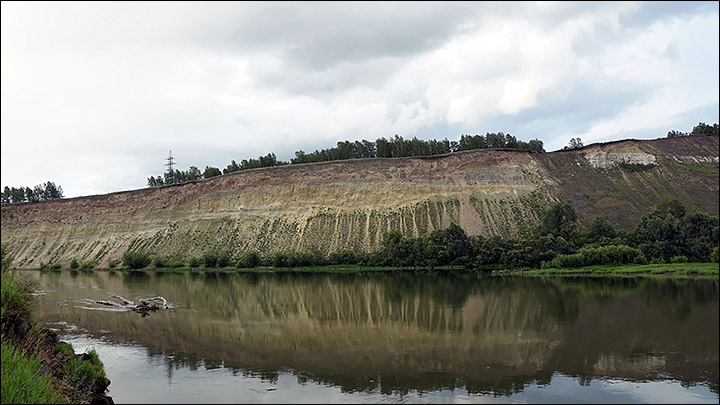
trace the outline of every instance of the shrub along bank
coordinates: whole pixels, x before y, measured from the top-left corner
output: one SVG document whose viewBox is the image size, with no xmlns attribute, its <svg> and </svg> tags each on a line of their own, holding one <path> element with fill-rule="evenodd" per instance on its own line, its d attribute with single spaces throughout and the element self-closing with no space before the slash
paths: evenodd
<svg viewBox="0 0 720 405">
<path fill-rule="evenodd" d="M 127 268 L 138 269 L 150 266 L 157 268 L 227 268 L 251 268 L 262 266 L 281 268 L 317 266 L 414 267 L 430 268 L 458 266 L 470 269 L 516 269 L 571 268 L 602 265 L 641 265 L 645 264 L 718 262 L 718 218 L 696 208 L 687 213 L 685 207 L 676 199 L 664 198 L 652 212 L 646 213 L 633 231 L 616 231 L 606 217 L 598 216 L 588 225 L 579 224 L 574 208 L 567 202 L 560 201 L 546 210 L 537 229 L 528 231 L 525 237 L 510 239 L 498 237 L 468 236 L 462 228 L 455 224 L 419 237 L 404 237 L 397 229 L 384 233 L 381 249 L 374 252 L 352 251 L 345 250 L 326 254 L 319 252 L 279 252 L 263 257 L 257 252 L 245 252 L 238 257 L 233 257 L 227 252 L 212 250 L 199 257 L 185 259 L 167 258 L 136 251 L 125 252 L 122 262 Z"/>
<path fill-rule="evenodd" d="M 0 339 L 2 352 L 1 367 L 0 393 L 2 403 L 78 403 L 113 404 L 113 399 L 105 395 L 106 389 L 110 382 L 105 376 L 103 366 L 94 349 L 85 354 L 76 355 L 70 343 L 60 342 L 55 332 L 40 327 L 31 320 L 31 299 L 32 287 L 7 270 L 13 258 L 6 252 L 6 247 L 2 246 L 1 302 L 2 310 L 1 320 L 2 332 Z"/>
<path fill-rule="evenodd" d="M 149 252 L 126 251 L 121 260 L 110 263 L 110 269 L 120 265 L 127 269 L 158 268 L 253 268 L 259 267 L 292 268 L 314 266 L 339 266 L 435 268 L 453 266 L 478 270 L 511 269 L 571 268 L 599 265 L 632 265 L 674 263 L 695 263 L 718 262 L 718 218 L 696 207 L 688 213 L 681 202 L 672 198 L 664 198 L 653 210 L 642 217 L 636 228 L 630 231 L 617 231 L 605 216 L 597 216 L 589 225 L 579 223 L 577 215 L 569 202 L 561 201 L 546 209 L 536 229 L 528 229 L 523 237 L 509 239 L 500 237 L 468 236 L 462 228 L 455 224 L 419 237 L 405 237 L 398 229 L 384 233 L 381 248 L 373 252 L 343 250 L 326 254 L 318 251 L 306 252 L 278 252 L 265 256 L 251 250 L 234 257 L 229 250 L 209 250 L 199 257 L 167 257 Z M 85 262 L 81 265 L 75 260 L 70 263 L 70 269 L 91 269 L 97 265 L 93 262 Z M 41 269 L 55 269 L 66 267 L 58 263 L 42 264 Z"/>
</svg>

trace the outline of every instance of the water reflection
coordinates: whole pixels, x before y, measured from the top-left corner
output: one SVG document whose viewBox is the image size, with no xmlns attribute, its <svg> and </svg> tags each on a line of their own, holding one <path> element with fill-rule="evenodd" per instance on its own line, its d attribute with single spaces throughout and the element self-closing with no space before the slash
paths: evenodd
<svg viewBox="0 0 720 405">
<path fill-rule="evenodd" d="M 588 385 L 596 377 L 641 381 L 677 379 L 687 386 L 705 383 L 717 395 L 718 389 L 718 280 L 662 280 L 631 278 L 569 279 L 492 278 L 465 274 L 412 273 L 357 275 L 236 274 L 230 273 L 72 272 L 30 273 L 48 293 L 38 297 L 38 317 L 47 322 L 66 321 L 112 342 L 140 344 L 148 349 L 148 356 L 163 360 L 169 382 L 178 368 L 222 368 L 276 382 L 279 372 L 292 372 L 299 381 L 307 380 L 339 387 L 344 392 L 374 392 L 401 394 L 463 388 L 470 394 L 511 395 L 524 391 L 530 384 L 547 385 L 558 372 Z M 134 313 L 79 309 L 79 300 L 104 299 L 115 293 L 131 299 L 163 295 L 177 307 L 142 319 Z"/>
</svg>

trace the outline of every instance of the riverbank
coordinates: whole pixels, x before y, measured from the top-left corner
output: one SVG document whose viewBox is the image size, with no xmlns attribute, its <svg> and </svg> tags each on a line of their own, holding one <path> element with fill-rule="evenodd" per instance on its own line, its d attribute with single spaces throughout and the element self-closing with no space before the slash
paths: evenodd
<svg viewBox="0 0 720 405">
<path fill-rule="evenodd" d="M 645 276 L 718 278 L 720 274 L 720 266 L 716 263 L 671 263 L 669 264 L 623 265 L 602 265 L 573 268 L 517 269 L 508 270 L 502 269 L 497 265 L 489 265 L 478 268 L 469 268 L 463 265 L 402 267 L 384 266 L 338 265 L 286 267 L 274 267 L 236 268 L 232 267 L 216 268 L 189 267 L 132 269 L 124 268 L 102 269 L 76 269 L 68 271 L 87 272 L 101 271 L 118 272 L 196 273 L 272 273 L 285 274 L 289 273 L 298 274 L 352 274 L 406 272 L 429 272 L 465 274 L 470 273 L 482 273 L 495 276 L 574 276 L 578 275 L 611 276 Z M 62 271 L 57 269 L 41 271 Z"/>
<path fill-rule="evenodd" d="M 616 266 L 610 265 L 580 267 L 578 268 L 555 268 L 520 270 L 496 270 L 492 272 L 493 275 L 504 276 L 573 276 L 581 275 L 604 276 L 622 276 L 624 277 L 633 276 L 691 277 L 718 278 L 720 273 L 720 265 L 717 263 L 671 263 L 669 264 L 625 265 Z"/>
<path fill-rule="evenodd" d="M 10 272 L 2 271 L 2 309 L 1 322 L 2 326 L 1 395 L 2 403 L 65 403 L 110 404 L 114 403 L 111 397 L 104 395 L 110 382 L 105 376 L 103 365 L 94 349 L 82 354 L 75 354 L 71 345 L 60 341 L 54 331 L 39 326 L 31 319 L 33 287 L 15 276 Z"/>
</svg>

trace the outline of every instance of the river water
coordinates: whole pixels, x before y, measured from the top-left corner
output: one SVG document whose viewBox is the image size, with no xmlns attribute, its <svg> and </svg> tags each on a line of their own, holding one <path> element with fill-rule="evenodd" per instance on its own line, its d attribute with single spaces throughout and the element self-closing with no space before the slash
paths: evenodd
<svg viewBox="0 0 720 405">
<path fill-rule="evenodd" d="M 38 291 L 33 318 L 52 328 L 78 352 L 96 349 L 111 381 L 109 393 L 117 403 L 356 403 L 360 402 L 497 403 L 519 402 L 544 403 L 718 403 L 719 296 L 718 280 L 680 280 L 637 278 L 505 278 L 474 275 L 421 272 L 350 274 L 234 273 L 173 273 L 137 272 L 19 271 L 22 277 L 35 280 Z M 132 300 L 162 296 L 168 299 L 171 307 L 146 316 L 97 304 L 95 300 L 112 300 L 113 293 Z"/>
</svg>

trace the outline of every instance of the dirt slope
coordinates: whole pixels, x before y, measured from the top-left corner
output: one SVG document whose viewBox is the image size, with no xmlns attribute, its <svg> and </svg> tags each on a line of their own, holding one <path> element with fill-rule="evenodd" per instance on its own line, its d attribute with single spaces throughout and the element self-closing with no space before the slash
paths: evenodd
<svg viewBox="0 0 720 405">
<path fill-rule="evenodd" d="M 2 206 L 2 241 L 15 256 L 15 264 L 22 268 L 36 268 L 42 263 L 96 260 L 103 265 L 131 248 L 172 257 L 189 258 L 214 248 L 227 249 L 236 254 L 251 250 L 267 253 L 290 250 L 327 252 L 343 249 L 373 250 L 378 247 L 384 232 L 395 227 L 407 235 L 420 235 L 456 222 L 470 234 L 514 236 L 535 227 L 544 208 L 561 198 L 570 200 L 585 220 L 604 213 L 620 228 L 629 228 L 665 195 L 676 197 L 689 207 L 696 206 L 718 215 L 718 136 L 697 136 L 647 141 L 631 140 L 592 145 L 572 151 L 537 153 L 509 150 L 478 150 L 431 157 L 353 160 L 249 170 L 185 184 L 44 202 Z"/>
</svg>

